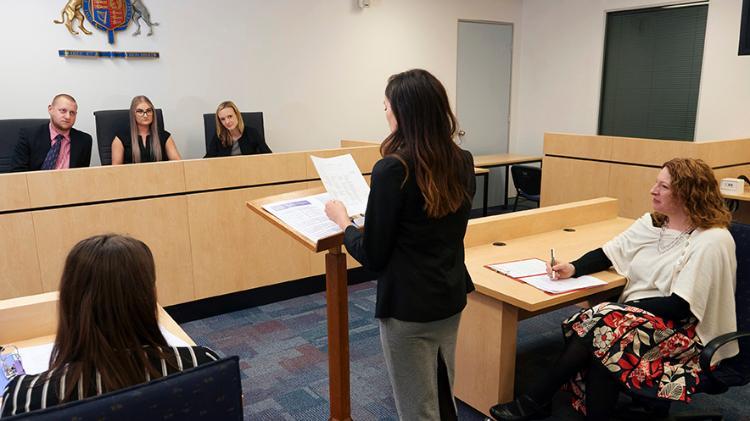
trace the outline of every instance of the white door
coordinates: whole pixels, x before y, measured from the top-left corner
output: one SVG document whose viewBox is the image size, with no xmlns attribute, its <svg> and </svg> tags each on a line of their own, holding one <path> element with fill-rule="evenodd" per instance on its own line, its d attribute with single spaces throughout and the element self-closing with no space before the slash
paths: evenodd
<svg viewBox="0 0 750 421">
<path fill-rule="evenodd" d="M 485 22 L 458 21 L 457 87 L 456 113 L 459 119 L 461 146 L 476 155 L 502 153 L 508 153 L 513 31 L 512 24 Z M 501 204 L 504 187 L 505 168 L 495 168 L 490 175 L 489 207 Z M 481 207 L 482 178 L 478 178 L 477 193 L 474 203 L 475 208 Z"/>
</svg>

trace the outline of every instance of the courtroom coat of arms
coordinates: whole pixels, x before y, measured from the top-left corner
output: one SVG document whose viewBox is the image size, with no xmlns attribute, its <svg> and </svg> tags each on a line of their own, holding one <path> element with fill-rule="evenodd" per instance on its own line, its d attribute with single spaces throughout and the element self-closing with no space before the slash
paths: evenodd
<svg viewBox="0 0 750 421">
<path fill-rule="evenodd" d="M 96 28 L 107 33 L 110 45 L 114 43 L 115 32 L 124 31 L 131 21 L 138 27 L 133 36 L 140 34 L 141 27 L 140 23 L 141 19 L 149 28 L 149 36 L 153 34 L 153 26 L 157 26 L 158 22 L 152 22 L 149 10 L 141 0 L 68 0 L 61 13 L 62 20 L 53 20 L 57 24 L 64 24 L 72 35 L 78 35 L 73 26 L 78 20 L 78 27 L 86 34 L 92 34 L 83 26 L 86 19 Z"/>
</svg>

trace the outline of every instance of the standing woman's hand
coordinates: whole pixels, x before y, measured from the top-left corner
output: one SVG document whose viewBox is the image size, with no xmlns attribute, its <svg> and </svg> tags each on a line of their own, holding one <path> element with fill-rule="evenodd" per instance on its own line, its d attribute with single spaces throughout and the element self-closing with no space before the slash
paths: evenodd
<svg viewBox="0 0 750 421">
<path fill-rule="evenodd" d="M 326 203 L 325 208 L 326 215 L 335 223 L 341 227 L 342 229 L 346 229 L 347 226 L 352 224 L 347 211 L 343 203 L 339 201 L 335 200 L 331 200 Z"/>
</svg>

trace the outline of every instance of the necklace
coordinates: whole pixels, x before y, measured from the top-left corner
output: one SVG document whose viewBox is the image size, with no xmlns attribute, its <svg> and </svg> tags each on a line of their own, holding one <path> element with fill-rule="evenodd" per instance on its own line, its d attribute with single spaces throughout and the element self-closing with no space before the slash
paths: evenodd
<svg viewBox="0 0 750 421">
<path fill-rule="evenodd" d="M 671 249 L 678 244 L 683 240 L 688 237 L 693 230 L 693 227 L 688 227 L 686 230 L 682 231 L 679 235 L 666 245 L 662 246 L 662 238 L 667 229 L 666 225 L 661 227 L 657 244 L 657 251 L 661 254 Z"/>
</svg>

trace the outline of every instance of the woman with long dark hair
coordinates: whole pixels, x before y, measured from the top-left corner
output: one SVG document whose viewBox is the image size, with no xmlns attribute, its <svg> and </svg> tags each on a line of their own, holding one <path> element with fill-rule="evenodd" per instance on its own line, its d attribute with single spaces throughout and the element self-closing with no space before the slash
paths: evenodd
<svg viewBox="0 0 750 421">
<path fill-rule="evenodd" d="M 133 98 L 130 108 L 128 129 L 117 134 L 112 142 L 111 149 L 112 165 L 135 163 L 156 162 L 171 160 L 180 160 L 181 156 L 170 133 L 158 127 L 155 108 L 148 97 L 141 95 Z"/>
<path fill-rule="evenodd" d="M 333 200 L 325 205 L 328 216 L 345 230 L 345 243 L 347 251 L 366 268 L 378 273 L 377 298 L 375 317 L 379 319 L 381 340 L 399 417 L 404 420 L 456 419 L 456 409 L 452 391 L 456 340 L 461 312 L 466 304 L 466 295 L 475 289 L 464 264 L 464 238 L 475 188 L 472 155 L 458 147 L 454 140 L 457 124 L 443 85 L 427 71 L 416 69 L 391 76 L 385 91 L 385 113 L 391 132 L 381 146 L 382 159 L 374 165 L 363 233 L 353 226 L 342 203 Z"/>
<path fill-rule="evenodd" d="M 144 242 L 125 236 L 110 234 L 84 239 L 73 247 L 66 260 L 61 280 L 58 310 L 58 327 L 48 371 L 35 375 L 24 375 L 16 377 L 10 382 L 3 397 L 2 416 L 8 416 L 95 396 L 145 382 L 215 360 L 219 358 L 212 350 L 202 347 L 170 347 L 159 329 L 154 260 L 151 252 Z"/>
</svg>

